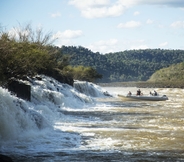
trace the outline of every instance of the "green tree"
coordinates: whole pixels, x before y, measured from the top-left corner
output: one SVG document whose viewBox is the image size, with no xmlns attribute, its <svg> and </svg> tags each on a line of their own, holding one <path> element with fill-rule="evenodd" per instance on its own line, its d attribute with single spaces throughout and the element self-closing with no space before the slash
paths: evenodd
<svg viewBox="0 0 184 162">
<path fill-rule="evenodd" d="M 10 77 L 20 78 L 24 76 L 32 76 L 39 73 L 43 73 L 47 71 L 47 70 L 51 70 L 58 67 L 57 60 L 53 59 L 54 55 L 56 52 L 50 49 L 51 41 L 48 41 L 52 38 L 50 33 L 43 36 L 43 32 L 41 29 L 37 30 L 34 32 L 30 26 L 31 25 L 27 25 L 26 27 L 19 28 L 14 30 L 14 34 L 4 31 L 1 27 L 0 38 L 0 69 L 1 79 L 0 77 L 1 82 L 6 82 Z"/>
<path fill-rule="evenodd" d="M 62 70 L 64 70 L 64 74 L 72 77 L 76 80 L 88 81 L 93 82 L 97 79 L 101 79 L 102 77 L 103 76 L 98 73 L 97 72 L 94 68 L 90 67 L 78 66 L 73 67 L 69 65 L 69 66 L 66 67 Z"/>
</svg>

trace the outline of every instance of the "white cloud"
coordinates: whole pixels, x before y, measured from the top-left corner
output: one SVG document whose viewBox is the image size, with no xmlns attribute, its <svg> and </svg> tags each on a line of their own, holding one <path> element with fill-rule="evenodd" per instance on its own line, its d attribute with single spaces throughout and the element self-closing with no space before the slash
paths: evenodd
<svg viewBox="0 0 184 162">
<path fill-rule="evenodd" d="M 116 27 L 121 28 L 136 28 L 141 26 L 141 23 L 138 21 L 130 21 L 125 23 L 121 23 Z"/>
<path fill-rule="evenodd" d="M 125 10 L 125 6 L 121 5 L 118 1 L 114 3 L 110 3 L 110 0 L 85 0 L 87 1 L 81 0 L 70 0 L 69 3 L 71 5 L 73 5 L 79 9 L 83 17 L 90 18 L 94 18 L 111 17 L 120 16 Z"/>
<path fill-rule="evenodd" d="M 51 16 L 52 17 L 54 18 L 59 17 L 61 16 L 60 12 L 55 12 L 57 13 L 52 13 Z"/>
<path fill-rule="evenodd" d="M 132 45 L 132 46 L 129 48 L 133 50 L 134 49 L 138 49 L 136 50 L 143 49 L 147 49 L 150 48 L 146 45 L 136 45 L 138 46 L 134 45 L 136 46 Z"/>
<path fill-rule="evenodd" d="M 138 40 L 131 40 L 126 42 L 128 49 L 148 49 L 149 47 L 148 48 L 146 41 L 144 39 L 140 39 Z"/>
<path fill-rule="evenodd" d="M 18 31 L 19 31 L 20 33 L 21 29 L 15 28 L 17 29 L 13 28 L 9 30 L 8 33 L 11 37 L 18 38 L 17 30 Z M 27 33 L 26 35 L 28 35 Z"/>
<path fill-rule="evenodd" d="M 131 0 L 132 2 L 132 4 L 137 4 L 152 5 L 156 5 L 170 7 L 184 7 L 184 3 L 183 0 Z"/>
<path fill-rule="evenodd" d="M 94 52 L 99 52 L 103 54 L 112 52 L 116 52 L 121 51 L 133 49 L 146 49 L 151 48 L 146 44 L 150 42 L 147 42 L 147 41 L 143 39 L 133 40 L 129 40 L 127 39 L 122 41 L 115 39 L 112 39 L 108 40 L 103 40 L 95 42 L 94 43 L 89 45 L 89 46 L 86 47 L 90 49 Z"/>
<path fill-rule="evenodd" d="M 171 27 L 176 28 L 184 28 L 184 21 L 176 21 L 172 23 L 171 26 Z"/>
<path fill-rule="evenodd" d="M 63 45 L 69 46 L 72 45 L 76 46 L 76 42 L 75 44 L 74 39 L 81 37 L 83 34 L 84 33 L 80 30 L 66 30 L 63 32 L 59 31 L 55 34 L 53 35 L 53 39 L 57 39 L 56 40 L 54 44 L 57 46 L 61 47 Z"/>
<path fill-rule="evenodd" d="M 84 10 L 81 11 L 82 16 L 86 17 L 87 18 L 98 18 L 107 17 L 111 17 L 120 16 L 124 10 L 122 7 L 122 6 L 115 5 L 115 6 L 108 7 L 92 8 L 88 8 Z"/>
<path fill-rule="evenodd" d="M 95 18 L 110 17 L 119 16 L 123 14 L 125 10 L 135 5 L 157 5 L 162 6 L 181 7 L 179 8 L 184 7 L 184 3 L 183 0 L 84 0 L 69 0 L 68 4 L 71 5 L 72 5 L 79 9 L 83 17 L 90 18 Z M 140 14 L 139 12 L 135 12 L 134 15 Z"/>
<path fill-rule="evenodd" d="M 95 52 L 100 52 L 104 54 L 107 53 L 111 52 L 115 52 L 117 49 L 118 40 L 116 39 L 111 39 L 107 40 L 102 40 L 95 42 L 87 47 L 88 48 Z"/>
<path fill-rule="evenodd" d="M 68 46 L 72 46 L 73 45 L 74 47 L 75 43 L 71 40 L 67 39 L 58 39 L 57 42 L 56 40 L 54 44 L 59 47 L 64 46 L 62 45 Z"/>
<path fill-rule="evenodd" d="M 153 24 L 154 21 L 150 19 L 149 18 L 146 22 L 146 24 Z"/>
<path fill-rule="evenodd" d="M 126 7 L 127 8 L 128 8 L 136 4 L 139 4 L 137 3 L 141 0 L 118 0 L 117 2 L 122 5 Z"/>
<path fill-rule="evenodd" d="M 58 31 L 54 36 L 54 38 L 71 39 L 73 39 L 79 37 L 83 35 L 83 32 L 80 30 L 66 30 L 63 32 Z"/>
<path fill-rule="evenodd" d="M 134 16 L 136 16 L 140 14 L 140 12 L 136 11 L 135 13 L 134 11 Z"/>
<path fill-rule="evenodd" d="M 168 45 L 168 42 L 164 42 L 158 45 L 161 47 L 164 47 Z"/>
<path fill-rule="evenodd" d="M 118 40 L 116 39 L 110 39 L 105 41 L 103 40 L 96 42 L 97 45 L 103 45 L 112 46 L 117 44 Z"/>
<path fill-rule="evenodd" d="M 86 1 L 82 0 L 70 0 L 69 3 L 71 5 L 73 5 L 80 9 L 82 9 L 92 7 L 99 7 L 108 5 L 110 2 L 109 0 L 84 0 Z"/>
<path fill-rule="evenodd" d="M 8 31 L 9 36 L 13 38 L 18 39 L 20 38 L 19 33 L 21 33 L 21 35 L 28 36 L 30 35 L 30 31 L 22 28 L 20 27 L 15 27 L 17 28 L 13 28 Z"/>
</svg>

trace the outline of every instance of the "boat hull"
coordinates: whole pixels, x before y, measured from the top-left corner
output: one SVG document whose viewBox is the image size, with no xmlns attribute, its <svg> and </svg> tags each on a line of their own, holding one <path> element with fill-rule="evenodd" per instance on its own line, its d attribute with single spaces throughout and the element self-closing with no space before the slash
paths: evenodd
<svg viewBox="0 0 184 162">
<path fill-rule="evenodd" d="M 168 100 L 168 97 L 166 95 L 160 96 L 147 96 L 139 95 L 141 96 L 137 95 L 139 96 L 133 95 L 129 96 L 131 95 L 123 96 L 125 95 L 118 95 L 118 97 L 120 97 L 131 100 L 139 100 L 154 101 L 164 101 Z"/>
</svg>

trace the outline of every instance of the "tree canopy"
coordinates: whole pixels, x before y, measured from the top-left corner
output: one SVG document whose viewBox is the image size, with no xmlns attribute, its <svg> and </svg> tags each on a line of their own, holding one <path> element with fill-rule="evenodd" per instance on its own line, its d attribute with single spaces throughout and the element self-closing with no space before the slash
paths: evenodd
<svg viewBox="0 0 184 162">
<path fill-rule="evenodd" d="M 75 77 L 78 72 L 82 76 L 81 79 L 85 79 L 90 81 L 94 81 L 97 78 L 101 77 L 101 75 L 97 73 L 94 69 L 90 67 L 86 67 L 82 66 L 73 68 L 66 67 L 69 65 L 69 56 L 62 53 L 61 49 L 52 45 L 53 40 L 52 39 L 52 33 L 44 34 L 42 29 L 33 30 L 30 24 L 29 24 L 25 26 L 19 26 L 19 28 L 14 28 L 14 32 L 12 33 L 6 31 L 0 26 L 0 83 L 5 84 L 9 79 L 13 77 L 19 79 L 20 79 L 26 76 L 33 76 L 37 74 L 50 74 L 55 72 L 53 71 L 58 71 L 62 75 L 70 75 L 70 77 Z M 68 73 L 64 71 L 69 69 L 76 72 L 72 72 Z M 81 69 L 80 71 L 77 69 Z"/>
<path fill-rule="evenodd" d="M 156 49 L 134 50 L 123 51 L 121 52 L 109 53 L 104 55 L 97 52 L 95 53 L 86 48 L 80 46 L 78 47 L 71 46 L 67 47 L 68 46 L 62 46 L 61 49 L 62 53 L 70 56 L 70 65 L 75 66 L 80 65 L 93 67 L 99 73 L 103 76 L 101 80 L 97 80 L 100 82 L 109 82 L 132 81 L 145 81 L 149 79 L 152 74 L 158 70 L 163 68 L 168 67 L 173 64 L 178 64 L 176 63 L 184 62 L 184 50 L 172 50 Z"/>
<path fill-rule="evenodd" d="M 184 80 L 184 62 L 176 64 L 174 64 L 169 67 L 161 69 L 157 71 L 150 77 L 149 81 L 162 82 L 169 82 L 167 81 L 174 82 L 180 82 L 178 81 L 183 82 Z"/>
<path fill-rule="evenodd" d="M 29 25 L 24 28 L 22 28 L 17 31 L 13 34 L 10 33 L 5 31 L 1 31 L 0 36 L 0 69 L 1 81 L 6 80 L 11 77 L 19 78 L 25 75 L 27 76 L 31 76 L 43 71 L 55 68 L 57 67 L 57 63 L 53 58 L 54 51 L 51 51 L 51 48 L 49 48 L 50 44 L 48 43 L 50 35 L 45 35 L 45 37 L 42 37 L 42 31 L 41 29 L 38 31 L 34 33 Z"/>
</svg>

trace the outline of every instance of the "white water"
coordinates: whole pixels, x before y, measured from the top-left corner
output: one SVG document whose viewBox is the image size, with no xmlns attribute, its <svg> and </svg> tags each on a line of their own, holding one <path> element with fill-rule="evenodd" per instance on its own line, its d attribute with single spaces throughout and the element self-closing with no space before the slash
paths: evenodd
<svg viewBox="0 0 184 162">
<path fill-rule="evenodd" d="M 80 92 L 86 94 L 87 96 L 98 97 L 103 97 L 105 93 L 105 95 L 110 95 L 107 91 L 103 91 L 105 90 L 100 87 L 92 83 L 84 81 L 75 81 L 74 83 L 74 87 Z"/>
<path fill-rule="evenodd" d="M 31 102 L 26 101 L 16 97 L 12 95 L 7 90 L 0 87 L 0 153 L 4 153 L 27 154 L 31 153 L 48 152 L 54 152 L 60 150 L 69 148 L 74 149 L 79 147 L 81 135 L 73 128 L 72 124 L 77 122 L 79 119 L 83 123 L 83 119 L 73 117 L 69 115 L 65 115 L 61 112 L 68 111 L 78 109 L 82 111 L 88 110 L 91 106 L 95 104 L 95 100 L 90 96 L 85 95 L 74 88 L 66 84 L 62 84 L 52 78 L 44 76 L 40 76 L 42 80 L 35 79 L 31 81 L 31 91 L 32 95 L 31 98 Z M 103 93 L 101 88 L 95 85 L 96 90 L 90 88 L 88 93 L 95 93 L 102 96 Z M 58 124 L 65 123 L 62 128 L 58 128 Z M 85 92 L 87 93 L 87 88 Z M 92 82 L 90 85 L 92 86 Z"/>
<path fill-rule="evenodd" d="M 183 146 L 184 120 L 183 116 L 184 108 L 184 89 L 154 89 L 161 94 L 167 94 L 169 100 L 165 102 L 149 102 L 139 101 L 135 102 L 120 100 L 116 94 L 127 94 L 129 90 L 136 93 L 137 88 L 109 87 L 102 88 L 91 83 L 75 81 L 75 85 L 76 89 L 66 84 L 62 84 L 51 78 L 42 75 L 42 80 L 32 80 L 32 90 L 31 102 L 23 100 L 11 95 L 6 89 L 0 88 L 0 154 L 8 155 L 16 161 L 90 161 L 89 156 L 92 161 L 106 161 L 110 160 L 123 161 L 152 161 L 154 157 L 159 161 L 180 161 L 184 160 L 184 144 Z M 144 94 L 149 94 L 153 89 L 147 88 L 141 89 Z M 104 96 L 107 92 L 108 91 L 113 97 Z"/>
</svg>

